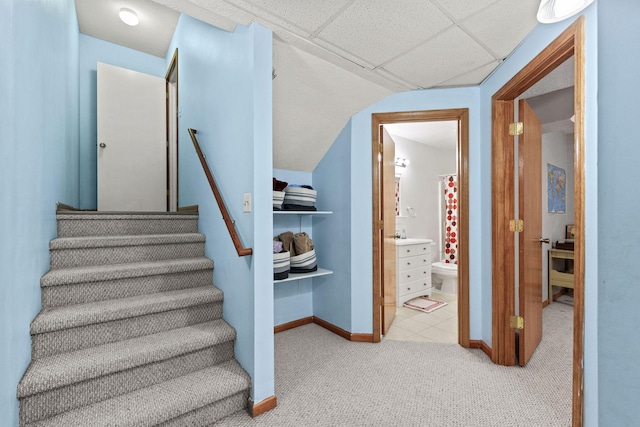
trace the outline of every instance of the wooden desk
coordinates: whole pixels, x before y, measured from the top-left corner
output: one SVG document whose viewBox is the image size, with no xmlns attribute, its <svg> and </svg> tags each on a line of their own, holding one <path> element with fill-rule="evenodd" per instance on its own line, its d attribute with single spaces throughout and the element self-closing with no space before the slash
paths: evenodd
<svg viewBox="0 0 640 427">
<path fill-rule="evenodd" d="M 548 282 L 549 302 L 553 302 L 553 286 L 556 286 L 573 289 L 574 287 L 574 251 L 558 249 L 549 249 L 548 254 Z"/>
</svg>

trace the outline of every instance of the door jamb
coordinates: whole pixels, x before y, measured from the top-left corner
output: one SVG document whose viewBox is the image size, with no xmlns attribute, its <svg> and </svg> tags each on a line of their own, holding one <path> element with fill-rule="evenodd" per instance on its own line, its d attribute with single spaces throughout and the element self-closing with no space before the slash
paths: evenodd
<svg viewBox="0 0 640 427">
<path fill-rule="evenodd" d="M 372 113 L 372 136 L 373 216 L 373 342 L 381 342 L 381 305 L 383 293 L 382 267 L 381 263 L 382 247 L 378 237 L 382 235 L 380 225 L 377 220 L 383 207 L 380 205 L 378 196 L 382 190 L 379 178 L 381 174 L 378 158 L 380 139 L 379 127 L 384 124 L 411 122 L 447 121 L 458 120 L 457 160 L 459 204 L 458 221 L 460 231 L 458 241 L 458 342 L 462 347 L 469 348 L 470 327 L 469 320 L 469 248 L 468 244 L 469 226 L 469 199 L 468 195 L 469 181 L 468 177 L 469 167 L 469 110 L 465 108 L 457 109 L 418 111 L 382 113 Z"/>
<path fill-rule="evenodd" d="M 171 211 L 173 207 L 171 205 L 171 196 L 172 181 L 175 180 L 175 210 L 179 207 L 178 190 L 178 142 L 179 138 L 178 111 L 178 48 L 176 48 L 173 55 L 165 76 L 166 86 L 166 119 L 167 159 L 167 211 Z M 175 122 L 171 122 L 170 111 L 170 103 L 175 102 Z M 171 96 L 170 86 L 175 84 L 175 97 Z M 170 151 L 175 152 L 175 159 L 170 155 Z M 175 123 L 175 128 L 171 127 L 171 123 Z M 174 168 L 170 167 L 172 162 L 174 162 Z M 174 177 L 170 172 L 175 170 Z M 175 146 L 172 146 L 172 142 L 175 142 Z"/>
<path fill-rule="evenodd" d="M 515 347 L 514 330 L 509 327 L 509 317 L 515 313 L 514 290 L 513 285 L 515 257 L 513 235 L 509 231 L 508 225 L 514 211 L 513 138 L 508 135 L 508 124 L 513 121 L 513 100 L 552 71 L 570 57 L 574 56 L 574 109 L 575 115 L 574 136 L 574 222 L 576 230 L 574 254 L 574 306 L 572 426 L 581 426 L 583 407 L 583 369 L 584 279 L 584 252 L 585 246 L 584 223 L 584 200 L 585 194 L 584 171 L 584 108 L 585 104 L 584 39 L 584 17 L 580 17 L 552 42 L 497 92 L 492 96 L 492 290 L 493 315 L 492 328 L 492 359 L 496 364 L 515 365 Z"/>
</svg>

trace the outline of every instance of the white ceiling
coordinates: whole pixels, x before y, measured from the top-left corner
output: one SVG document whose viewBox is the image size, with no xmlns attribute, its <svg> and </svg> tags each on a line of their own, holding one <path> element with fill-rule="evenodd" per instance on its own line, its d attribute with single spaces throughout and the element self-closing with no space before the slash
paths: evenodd
<svg viewBox="0 0 640 427">
<path fill-rule="evenodd" d="M 176 17 L 178 11 L 231 32 L 237 25 L 248 25 L 256 21 L 274 32 L 274 65 L 277 75 L 273 85 L 274 151 L 274 167 L 306 171 L 313 169 L 353 114 L 392 93 L 421 88 L 474 85 L 481 83 L 513 50 L 536 24 L 538 0 L 212 0 L 76 0 L 81 32 L 164 58 L 175 24 L 164 22 L 151 31 L 145 24 L 132 29 L 117 21 L 116 13 L 122 6 L 137 10 L 165 10 L 166 15 Z"/>
<path fill-rule="evenodd" d="M 384 127 L 392 137 L 396 136 L 432 147 L 441 150 L 456 150 L 457 146 L 458 121 L 436 121 L 434 122 L 400 123 L 390 124 L 385 124 Z"/>
</svg>

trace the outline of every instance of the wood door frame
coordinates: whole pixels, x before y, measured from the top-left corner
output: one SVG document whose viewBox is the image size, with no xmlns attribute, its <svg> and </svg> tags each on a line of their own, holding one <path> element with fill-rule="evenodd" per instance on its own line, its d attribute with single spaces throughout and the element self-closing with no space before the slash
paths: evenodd
<svg viewBox="0 0 640 427">
<path fill-rule="evenodd" d="M 167 211 L 171 211 L 171 182 L 172 178 L 171 173 L 171 160 L 170 151 L 172 148 L 170 142 L 171 141 L 170 134 L 174 132 L 175 144 L 175 190 L 176 210 L 179 205 L 178 190 L 178 143 L 179 139 L 178 110 L 178 98 L 179 94 L 178 87 L 178 48 L 176 48 L 173 55 L 165 76 L 166 88 L 166 126 L 167 148 Z M 170 102 L 175 101 L 175 110 L 176 114 L 175 123 L 175 129 L 171 129 L 170 112 Z M 170 94 L 170 85 L 175 82 L 175 100 Z"/>
<path fill-rule="evenodd" d="M 509 221 L 514 216 L 514 138 L 508 134 L 508 128 L 514 117 L 514 100 L 570 57 L 574 57 L 574 109 L 575 115 L 574 134 L 574 221 L 576 232 L 574 255 L 574 307 L 572 426 L 582 426 L 583 398 L 583 375 L 584 273 L 584 252 L 585 246 L 584 223 L 584 202 L 585 192 L 584 169 L 584 109 L 585 105 L 584 38 L 584 17 L 580 17 L 500 89 L 492 96 L 492 303 L 493 307 L 492 332 L 492 359 L 496 364 L 515 365 L 515 331 L 509 327 L 509 317 L 515 313 L 514 273 L 515 269 L 514 236 L 509 230 Z"/>
<path fill-rule="evenodd" d="M 457 163 L 459 203 L 458 221 L 459 225 L 458 252 L 459 256 L 458 269 L 458 342 L 462 347 L 470 348 L 469 302 L 469 198 L 468 194 L 469 182 L 469 110 L 465 108 L 455 109 L 380 113 L 372 113 L 372 145 L 373 209 L 372 213 L 373 225 L 373 342 L 381 342 L 381 302 L 383 294 L 382 268 L 381 264 L 382 248 L 379 238 L 382 231 L 378 222 L 382 207 L 379 202 L 381 193 L 380 180 L 381 173 L 378 159 L 379 147 L 381 143 L 379 127 L 383 124 L 458 120 Z"/>
</svg>

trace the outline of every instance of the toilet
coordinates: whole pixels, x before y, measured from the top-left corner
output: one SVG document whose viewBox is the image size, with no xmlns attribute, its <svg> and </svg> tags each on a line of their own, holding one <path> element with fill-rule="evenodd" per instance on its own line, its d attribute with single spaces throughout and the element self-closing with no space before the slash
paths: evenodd
<svg viewBox="0 0 640 427">
<path fill-rule="evenodd" d="M 442 282 L 441 291 L 442 293 L 451 294 L 457 294 L 458 284 L 458 277 L 457 264 L 447 263 L 440 261 L 432 264 L 431 273 L 437 280 Z"/>
</svg>

